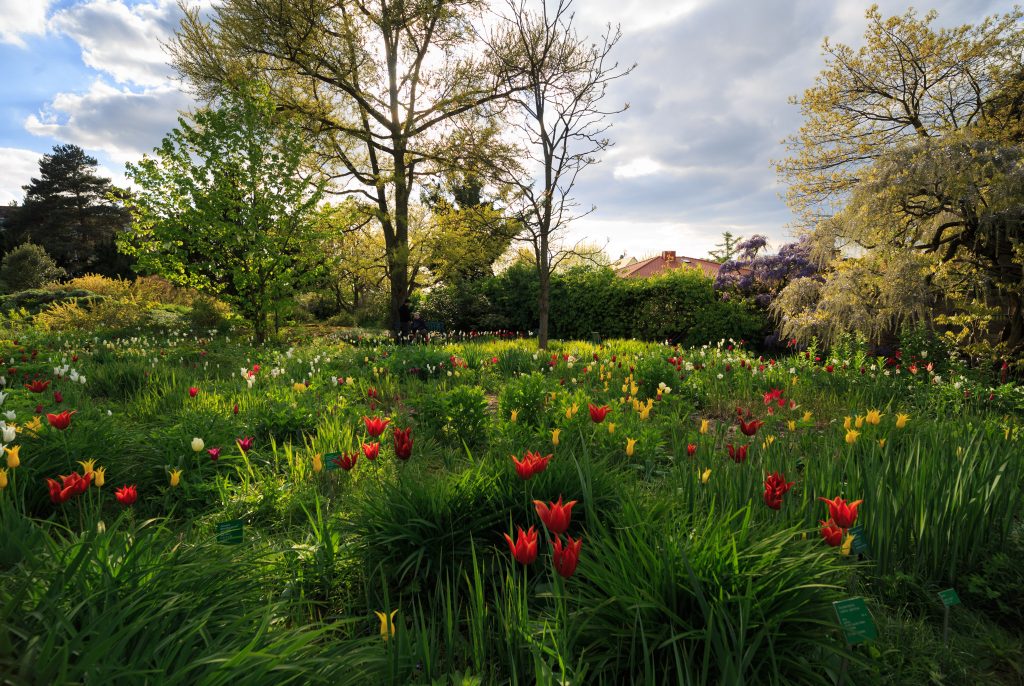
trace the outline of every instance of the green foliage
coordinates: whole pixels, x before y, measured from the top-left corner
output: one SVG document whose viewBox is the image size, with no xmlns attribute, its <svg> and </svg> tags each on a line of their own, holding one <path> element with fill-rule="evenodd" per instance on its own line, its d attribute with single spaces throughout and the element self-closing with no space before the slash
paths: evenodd
<svg viewBox="0 0 1024 686">
<path fill-rule="evenodd" d="M 745 303 L 724 301 L 713 291 L 712 281 L 694 270 L 674 270 L 663 276 L 646 279 L 621 279 L 611 269 L 577 269 L 552 275 L 550 310 L 550 332 L 552 337 L 568 339 L 589 339 L 594 331 L 604 338 L 638 338 L 644 340 L 671 340 L 693 346 L 726 338 L 757 339 L 767 326 L 762 316 Z M 535 270 L 527 265 L 514 265 L 499 276 L 455 289 L 441 289 L 428 295 L 424 309 L 430 318 L 441 318 L 451 330 L 535 330 L 537 323 L 537 278 Z"/>
<path fill-rule="evenodd" d="M 266 316 L 296 292 L 302 281 L 312 277 L 318 224 L 312 219 L 322 192 L 322 178 L 303 174 L 309 147 L 294 124 L 282 119 L 265 93 L 254 87 L 244 95 L 225 97 L 219 109 L 198 111 L 190 123 L 179 117 L 179 127 L 166 136 L 153 157 L 146 156 L 140 163 L 127 165 L 127 175 L 141 187 L 132 200 L 133 228 L 121 238 L 121 247 L 139 258 L 139 271 L 158 273 L 172 282 L 216 294 L 228 301 L 253 324 L 259 342 L 267 336 Z"/>
<path fill-rule="evenodd" d="M 39 288 L 45 284 L 59 279 L 65 276 L 66 272 L 58 266 L 42 246 L 27 242 L 6 253 L 0 263 L 0 291 L 13 292 Z"/>
<path fill-rule="evenodd" d="M 502 415 L 506 417 L 510 416 L 513 410 L 518 412 L 517 421 L 529 426 L 538 427 L 545 426 L 546 397 L 548 393 L 549 383 L 543 374 L 536 372 L 510 379 L 503 387 L 499 397 L 499 405 Z"/>
</svg>

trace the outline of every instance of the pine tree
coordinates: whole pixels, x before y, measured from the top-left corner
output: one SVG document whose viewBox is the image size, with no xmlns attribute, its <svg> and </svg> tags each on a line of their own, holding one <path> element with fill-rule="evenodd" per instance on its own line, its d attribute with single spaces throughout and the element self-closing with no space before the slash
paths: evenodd
<svg viewBox="0 0 1024 686">
<path fill-rule="evenodd" d="M 728 262 L 734 258 L 737 252 L 737 245 L 742 241 L 742 236 L 734 236 L 730 231 L 725 231 L 722 235 L 722 242 L 715 245 L 715 250 L 708 251 L 709 256 L 717 262 L 722 263 Z"/>
</svg>

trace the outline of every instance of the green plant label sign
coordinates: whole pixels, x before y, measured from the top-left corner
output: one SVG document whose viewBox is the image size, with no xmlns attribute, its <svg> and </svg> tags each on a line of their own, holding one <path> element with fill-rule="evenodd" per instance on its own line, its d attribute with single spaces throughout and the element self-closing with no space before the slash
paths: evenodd
<svg viewBox="0 0 1024 686">
<path fill-rule="evenodd" d="M 333 452 L 331 453 L 327 453 L 323 455 L 325 469 L 329 471 L 338 470 L 339 466 L 335 460 L 342 457 L 342 453 L 338 452 Z"/>
<path fill-rule="evenodd" d="M 938 595 L 942 601 L 945 607 L 951 607 L 962 603 L 954 587 L 938 592 Z"/>
<path fill-rule="evenodd" d="M 853 645 L 875 639 L 877 635 L 877 630 L 874 622 L 863 598 L 858 597 L 840 601 L 835 601 L 833 605 L 839 622 L 844 632 L 848 644 Z"/>
<path fill-rule="evenodd" d="M 850 528 L 848 533 L 854 537 L 851 546 L 851 553 L 858 554 L 867 553 L 869 549 L 868 541 L 862 525 L 857 525 L 851 528 Z"/>
<path fill-rule="evenodd" d="M 217 523 L 216 527 L 217 537 L 217 543 L 234 545 L 243 543 L 243 533 L 244 525 L 243 521 L 238 519 Z"/>
</svg>

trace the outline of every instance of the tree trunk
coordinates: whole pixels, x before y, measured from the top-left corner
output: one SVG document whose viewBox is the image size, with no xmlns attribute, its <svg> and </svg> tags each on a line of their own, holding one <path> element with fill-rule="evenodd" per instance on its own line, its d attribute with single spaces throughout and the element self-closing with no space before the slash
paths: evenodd
<svg viewBox="0 0 1024 686">
<path fill-rule="evenodd" d="M 551 276 L 546 264 L 542 268 L 540 266 L 538 300 L 538 347 L 542 350 L 546 350 L 548 346 L 550 286 L 550 282 Z"/>
</svg>

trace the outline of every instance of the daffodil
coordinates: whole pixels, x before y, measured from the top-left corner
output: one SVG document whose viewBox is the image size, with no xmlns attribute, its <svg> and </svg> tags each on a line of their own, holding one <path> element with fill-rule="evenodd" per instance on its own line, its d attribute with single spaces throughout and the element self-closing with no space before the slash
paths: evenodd
<svg viewBox="0 0 1024 686">
<path fill-rule="evenodd" d="M 96 459 L 89 459 L 84 461 L 78 461 L 78 463 L 82 468 L 83 474 L 87 475 L 94 472 L 95 465 Z"/>
<path fill-rule="evenodd" d="M 317 453 L 312 456 L 313 469 L 315 473 L 320 473 L 323 469 L 322 453 Z"/>
<path fill-rule="evenodd" d="M 382 639 L 386 641 L 392 636 L 394 636 L 395 630 L 394 618 L 398 611 L 397 609 L 387 615 L 383 612 L 375 611 L 376 615 L 380 621 L 380 634 Z"/>
<path fill-rule="evenodd" d="M 105 482 L 105 467 L 101 467 L 95 469 L 93 473 L 92 483 L 99 488 L 103 486 Z"/>
<path fill-rule="evenodd" d="M 20 446 L 5 447 L 7 467 L 10 469 L 16 469 L 20 464 L 20 458 L 19 454 L 20 450 Z"/>
<path fill-rule="evenodd" d="M 519 410 L 514 408 L 511 412 L 510 416 L 510 420 L 513 424 L 517 422 Z"/>
<path fill-rule="evenodd" d="M 169 482 L 171 487 L 177 487 L 180 483 L 180 478 L 182 473 L 182 469 L 175 469 L 170 472 L 170 480 Z"/>
<path fill-rule="evenodd" d="M 711 474 L 711 469 L 707 467 L 701 474 L 701 484 L 707 484 Z"/>
<path fill-rule="evenodd" d="M 906 424 L 910 420 L 910 416 L 906 414 L 898 413 L 896 416 L 896 421 L 895 425 L 897 429 L 901 429 L 905 428 Z"/>
<path fill-rule="evenodd" d="M 702 419 L 701 421 L 700 430 L 699 430 L 701 434 L 705 434 L 708 432 L 710 423 L 708 419 Z"/>
<path fill-rule="evenodd" d="M 848 429 L 846 433 L 845 438 L 846 443 L 850 444 L 854 444 L 857 440 L 860 434 L 861 433 L 853 429 Z"/>
<path fill-rule="evenodd" d="M 878 425 L 883 415 L 880 411 L 876 409 L 868 410 L 865 420 L 868 424 L 874 425 Z"/>
<path fill-rule="evenodd" d="M 631 438 L 627 438 L 626 451 L 626 455 L 631 458 L 634 454 L 635 445 L 638 440 Z"/>
<path fill-rule="evenodd" d="M 552 431 L 552 444 L 557 447 L 560 441 L 560 435 L 561 429 L 557 428 Z"/>
</svg>

